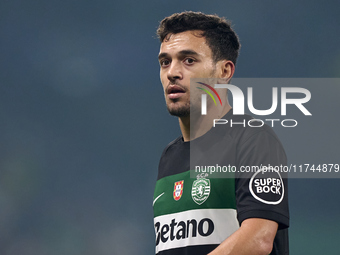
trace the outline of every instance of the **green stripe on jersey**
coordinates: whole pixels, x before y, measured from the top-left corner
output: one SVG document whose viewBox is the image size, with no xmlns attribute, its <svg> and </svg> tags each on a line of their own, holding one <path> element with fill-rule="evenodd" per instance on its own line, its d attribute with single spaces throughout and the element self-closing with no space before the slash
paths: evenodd
<svg viewBox="0 0 340 255">
<path fill-rule="evenodd" d="M 210 179 L 210 193 L 209 191 L 209 187 L 206 187 L 205 197 L 208 193 L 208 197 L 204 200 L 193 199 L 198 192 L 198 190 L 193 190 L 193 184 L 198 179 L 190 178 L 190 170 L 182 173 L 165 177 L 157 181 L 154 194 L 154 217 L 180 212 L 188 210 L 213 208 L 218 209 L 236 209 L 235 188 L 235 182 L 233 178 L 220 178 Z M 174 197 L 175 182 L 183 181 L 183 188 L 181 198 L 176 197 L 176 201 Z"/>
</svg>

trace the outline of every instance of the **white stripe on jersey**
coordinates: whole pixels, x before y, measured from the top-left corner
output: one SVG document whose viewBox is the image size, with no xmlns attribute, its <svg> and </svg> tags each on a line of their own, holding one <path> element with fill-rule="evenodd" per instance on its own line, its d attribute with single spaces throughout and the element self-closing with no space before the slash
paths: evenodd
<svg viewBox="0 0 340 255">
<path fill-rule="evenodd" d="M 200 245 L 219 244 L 222 242 L 239 228 L 239 224 L 236 217 L 236 209 L 197 209 L 177 213 L 159 216 L 154 218 L 156 237 L 156 254 L 161 251 L 170 249 L 183 247 L 191 245 Z"/>
</svg>

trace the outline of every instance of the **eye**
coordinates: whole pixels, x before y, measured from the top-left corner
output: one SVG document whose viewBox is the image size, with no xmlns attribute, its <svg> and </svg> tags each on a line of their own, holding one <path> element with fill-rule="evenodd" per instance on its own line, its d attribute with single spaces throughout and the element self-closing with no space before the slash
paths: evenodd
<svg viewBox="0 0 340 255">
<path fill-rule="evenodd" d="M 187 58 L 184 60 L 185 64 L 192 65 L 195 61 L 195 59 L 191 58 Z"/>
<path fill-rule="evenodd" d="M 159 61 L 161 67 L 165 67 L 169 65 L 170 63 L 171 62 L 167 59 L 163 59 Z"/>
</svg>

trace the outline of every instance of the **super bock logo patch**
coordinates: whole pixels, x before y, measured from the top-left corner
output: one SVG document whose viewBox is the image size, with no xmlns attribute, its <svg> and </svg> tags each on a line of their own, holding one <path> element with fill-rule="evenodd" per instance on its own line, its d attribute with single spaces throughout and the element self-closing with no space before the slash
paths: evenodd
<svg viewBox="0 0 340 255">
<path fill-rule="evenodd" d="M 183 193 L 183 185 L 184 181 L 183 180 L 181 181 L 175 182 L 174 187 L 173 196 L 176 201 L 178 201 L 181 197 Z"/>
<path fill-rule="evenodd" d="M 192 194 L 192 198 L 196 204 L 197 203 L 199 205 L 203 204 L 206 201 L 210 194 L 210 181 L 209 179 L 201 178 L 202 179 L 198 179 L 193 182 L 191 194 Z"/>
</svg>

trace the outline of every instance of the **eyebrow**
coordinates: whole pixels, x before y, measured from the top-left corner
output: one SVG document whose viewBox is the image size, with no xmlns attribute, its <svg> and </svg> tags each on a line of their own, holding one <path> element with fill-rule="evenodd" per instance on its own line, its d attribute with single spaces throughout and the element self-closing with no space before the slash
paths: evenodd
<svg viewBox="0 0 340 255">
<path fill-rule="evenodd" d="M 196 51 L 190 50 L 183 50 L 179 52 L 175 55 L 181 56 L 185 56 L 189 55 L 194 56 L 199 56 L 199 55 Z M 158 59 L 162 59 L 163 58 L 171 56 L 168 53 L 164 52 L 162 54 L 161 52 L 158 56 Z"/>
</svg>

